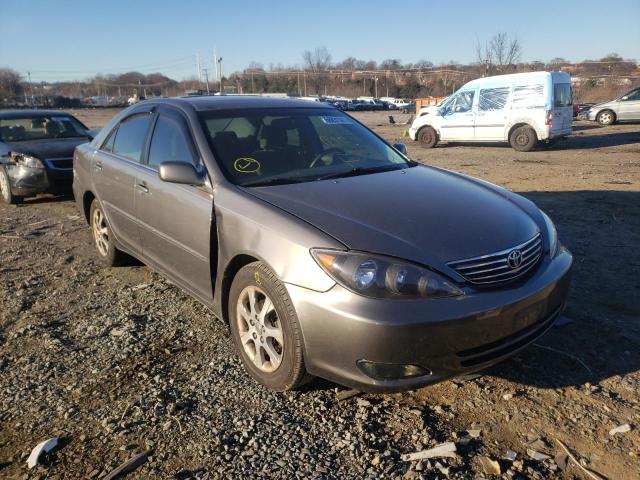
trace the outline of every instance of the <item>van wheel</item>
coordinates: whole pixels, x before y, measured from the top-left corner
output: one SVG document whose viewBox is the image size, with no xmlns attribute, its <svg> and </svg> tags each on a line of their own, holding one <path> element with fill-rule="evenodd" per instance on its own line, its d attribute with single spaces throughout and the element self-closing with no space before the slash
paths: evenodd
<svg viewBox="0 0 640 480">
<path fill-rule="evenodd" d="M 90 212 L 90 223 L 92 235 L 98 256 L 99 260 L 104 266 L 109 267 L 123 265 L 129 257 L 123 252 L 119 251 L 115 246 L 113 236 L 102 208 L 97 199 L 94 199 L 91 205 Z"/>
<path fill-rule="evenodd" d="M 525 152 L 533 150 L 537 144 L 537 137 L 535 132 L 530 126 L 522 126 L 514 129 L 509 138 L 509 143 L 516 151 Z"/>
<path fill-rule="evenodd" d="M 23 197 L 13 195 L 11 191 L 9 179 L 5 169 L 0 167 L 0 197 L 5 203 L 10 204 L 18 204 L 23 202 Z"/>
<path fill-rule="evenodd" d="M 243 365 L 251 377 L 269 389 L 276 391 L 286 391 L 296 388 L 312 378 L 306 372 L 302 346 L 302 336 L 294 307 L 284 286 L 270 269 L 263 262 L 256 262 L 243 267 L 235 276 L 230 290 L 228 312 L 232 336 Z"/>
<path fill-rule="evenodd" d="M 609 110 L 605 110 L 603 111 L 598 113 L 596 120 L 600 125 L 605 126 L 611 125 L 615 123 L 616 119 L 615 113 L 613 111 Z"/>
<path fill-rule="evenodd" d="M 417 139 L 418 138 L 420 145 L 426 148 L 433 148 L 437 144 L 438 140 L 437 132 L 430 126 L 425 126 L 419 130 Z"/>
</svg>

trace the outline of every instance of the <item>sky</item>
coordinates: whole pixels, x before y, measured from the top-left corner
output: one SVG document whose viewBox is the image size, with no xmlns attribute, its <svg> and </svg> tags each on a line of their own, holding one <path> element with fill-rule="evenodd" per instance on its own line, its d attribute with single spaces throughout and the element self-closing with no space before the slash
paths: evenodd
<svg viewBox="0 0 640 480">
<path fill-rule="evenodd" d="M 540 0 L 532 2 L 458 0 L 445 2 L 425 0 L 380 1 L 330 0 L 231 1 L 159 0 L 0 0 L 0 67 L 11 67 L 26 77 L 29 71 L 34 81 L 81 80 L 99 73 L 121 73 L 134 70 L 144 73 L 160 72 L 178 80 L 196 75 L 196 53 L 200 53 L 203 68 L 213 72 L 214 47 L 222 59 L 224 74 L 246 68 L 250 62 L 287 66 L 302 65 L 302 51 L 325 46 L 337 62 L 351 55 L 360 59 L 381 61 L 390 57 L 413 63 L 422 59 L 438 63 L 453 60 L 466 64 L 475 60 L 475 45 L 502 31 L 517 37 L 522 45 L 522 61 L 549 60 L 558 56 L 571 61 L 600 58 L 615 51 L 625 58 L 640 60 L 640 0 Z"/>
</svg>

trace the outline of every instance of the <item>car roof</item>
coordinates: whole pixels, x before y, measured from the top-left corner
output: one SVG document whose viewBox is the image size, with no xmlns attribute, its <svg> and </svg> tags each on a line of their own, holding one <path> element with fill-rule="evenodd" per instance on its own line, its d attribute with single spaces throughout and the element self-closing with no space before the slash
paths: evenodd
<svg viewBox="0 0 640 480">
<path fill-rule="evenodd" d="M 25 110 L 16 110 L 0 111 L 0 119 L 30 118 L 37 118 L 57 116 L 64 116 L 68 117 L 72 115 L 64 111 L 52 110 L 45 110 L 27 109 Z"/>
<path fill-rule="evenodd" d="M 300 100 L 293 98 L 284 98 L 266 97 L 255 95 L 219 95 L 214 96 L 198 96 L 180 97 L 161 99 L 152 99 L 141 102 L 138 105 L 157 103 L 173 105 L 181 107 L 190 106 L 196 111 L 223 110 L 253 108 L 263 108 L 267 109 L 274 108 L 334 108 L 320 102 L 311 102 L 307 100 Z"/>
</svg>

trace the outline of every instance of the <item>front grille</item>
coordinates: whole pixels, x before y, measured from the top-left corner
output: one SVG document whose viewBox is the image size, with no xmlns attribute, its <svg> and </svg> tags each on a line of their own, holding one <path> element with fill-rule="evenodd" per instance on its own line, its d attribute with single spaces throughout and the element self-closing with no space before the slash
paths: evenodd
<svg viewBox="0 0 640 480">
<path fill-rule="evenodd" d="M 450 262 L 446 264 L 456 271 L 469 282 L 475 284 L 493 284 L 507 282 L 515 279 L 523 275 L 536 265 L 542 254 L 542 239 L 539 232 L 535 237 L 524 243 L 502 251 L 473 258 Z M 509 262 L 509 254 L 518 251 L 521 253 L 521 262 L 516 266 Z"/>
<path fill-rule="evenodd" d="M 72 158 L 51 158 L 45 160 L 49 168 L 59 170 L 69 170 L 73 168 L 73 162 Z"/>
</svg>

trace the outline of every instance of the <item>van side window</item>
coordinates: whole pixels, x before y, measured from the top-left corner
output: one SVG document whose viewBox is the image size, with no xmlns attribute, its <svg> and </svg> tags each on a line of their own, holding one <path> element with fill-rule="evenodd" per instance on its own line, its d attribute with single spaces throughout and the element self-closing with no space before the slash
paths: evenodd
<svg viewBox="0 0 640 480">
<path fill-rule="evenodd" d="M 479 111 L 489 111 L 502 110 L 506 105 L 509 94 L 509 87 L 502 87 L 498 88 L 480 89 L 479 96 Z"/>
<path fill-rule="evenodd" d="M 515 85 L 513 90 L 512 107 L 515 109 L 520 108 L 545 107 L 544 85 L 540 84 L 525 84 L 523 85 Z"/>
<path fill-rule="evenodd" d="M 160 164 L 167 161 L 174 161 L 187 162 L 196 165 L 196 160 L 191 145 L 191 140 L 185 130 L 177 121 L 170 117 L 161 114 L 158 118 L 154 129 L 149 152 L 148 165 L 156 170 Z"/>
</svg>

